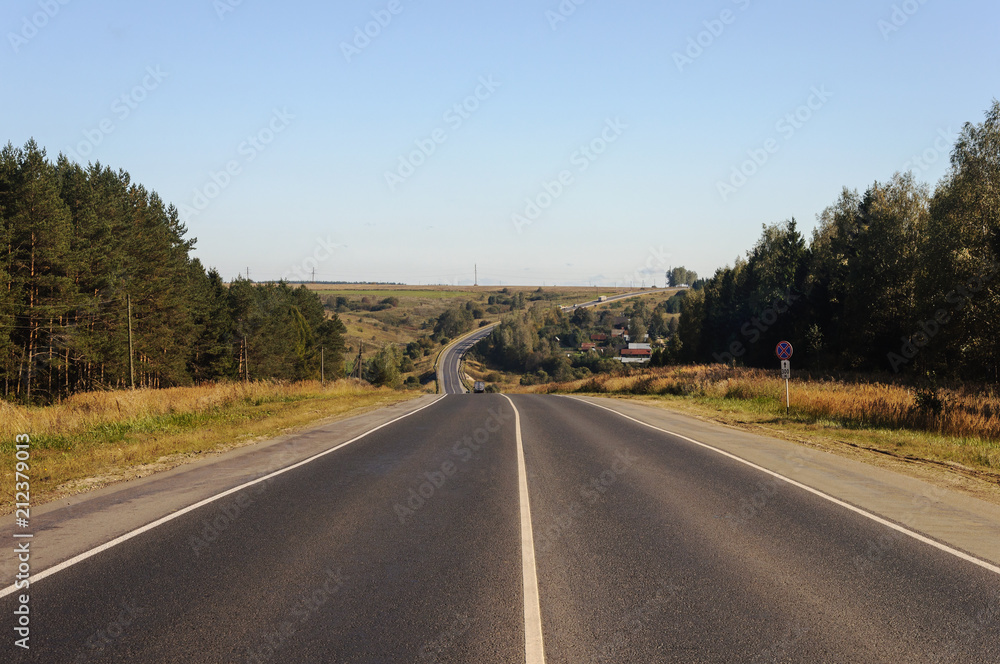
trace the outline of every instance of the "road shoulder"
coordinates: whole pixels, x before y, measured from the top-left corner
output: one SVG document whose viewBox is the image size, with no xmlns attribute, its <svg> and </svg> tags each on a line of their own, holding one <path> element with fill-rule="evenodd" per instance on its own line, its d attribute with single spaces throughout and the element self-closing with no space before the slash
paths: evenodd
<svg viewBox="0 0 1000 664">
<path fill-rule="evenodd" d="M 440 396 L 426 395 L 345 419 L 321 422 L 293 433 L 240 447 L 218 455 L 212 455 L 176 468 L 139 479 L 112 485 L 90 492 L 56 500 L 32 510 L 32 568 L 42 571 L 122 535 L 205 499 L 303 460 L 434 402 Z M 14 515 L 5 515 L 0 522 L 0 537 L 11 539 L 14 529 Z M 5 578 L 13 578 L 16 560 L 4 556 L 0 569 Z"/>
<path fill-rule="evenodd" d="M 1000 507 L 961 492 L 893 471 L 788 441 L 750 433 L 697 419 L 687 415 L 636 402 L 598 397 L 565 397 L 595 403 L 646 423 L 695 440 L 743 459 L 901 525 L 988 562 L 1000 565 Z"/>
</svg>

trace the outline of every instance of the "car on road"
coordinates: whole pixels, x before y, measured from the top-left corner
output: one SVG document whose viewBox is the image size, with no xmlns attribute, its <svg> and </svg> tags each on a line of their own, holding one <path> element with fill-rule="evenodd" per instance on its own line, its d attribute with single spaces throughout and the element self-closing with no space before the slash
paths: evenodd
<svg viewBox="0 0 1000 664">
<path fill-rule="evenodd" d="M 485 393 L 486 389 L 485 383 L 481 381 L 474 382 L 473 391 L 475 393 Z"/>
</svg>

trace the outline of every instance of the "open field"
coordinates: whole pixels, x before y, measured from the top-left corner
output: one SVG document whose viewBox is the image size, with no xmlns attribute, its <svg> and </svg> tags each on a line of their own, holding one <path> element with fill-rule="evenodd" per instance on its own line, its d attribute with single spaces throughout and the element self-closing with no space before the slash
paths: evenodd
<svg viewBox="0 0 1000 664">
<path fill-rule="evenodd" d="M 28 434 L 31 439 L 30 471 L 32 504 L 37 506 L 48 500 L 168 469 L 205 454 L 217 453 L 281 434 L 326 418 L 346 417 L 411 398 L 418 393 L 378 389 L 357 381 L 343 380 L 323 386 L 317 381 L 288 384 L 266 383 L 233 383 L 153 390 L 95 392 L 75 395 L 59 404 L 42 407 L 23 407 L 0 401 L 0 466 L 5 477 L 13 477 L 15 435 Z M 13 511 L 13 494 L 5 494 L 0 505 L 0 514 Z"/>
<path fill-rule="evenodd" d="M 363 357 L 367 359 L 385 344 L 405 345 L 431 333 L 436 318 L 452 307 L 462 306 L 471 301 L 475 306 L 485 308 L 491 295 L 504 296 L 519 292 L 527 298 L 538 294 L 539 286 L 408 286 L 369 284 L 318 284 L 305 284 L 323 299 L 345 297 L 352 301 L 360 301 L 366 297 L 374 303 L 392 297 L 398 299 L 398 305 L 381 311 L 345 311 L 337 313 L 347 329 L 347 359 L 352 362 L 363 343 Z M 546 306 L 566 305 L 591 300 L 596 294 L 609 295 L 631 291 L 624 289 L 569 287 L 546 287 L 541 290 L 548 297 L 528 304 Z M 415 370 L 409 374 L 418 376 L 430 370 L 436 353 L 432 352 L 415 361 Z M 486 318 L 490 323 L 499 319 L 498 314 L 488 313 Z M 663 289 L 664 298 L 676 291 Z M 652 300 L 661 296 L 657 293 L 645 296 Z"/>
<path fill-rule="evenodd" d="M 382 290 L 373 288 L 353 289 L 336 287 L 332 288 L 321 288 L 317 286 L 309 286 L 311 290 L 323 296 L 329 295 L 356 298 L 367 296 L 380 299 L 390 297 L 419 299 L 423 300 L 446 299 L 459 299 L 463 301 L 476 298 L 478 294 L 473 291 L 425 289 L 403 289 L 395 288 Z"/>
<path fill-rule="evenodd" d="M 775 372 L 715 365 L 648 369 L 618 376 L 606 375 L 565 383 L 523 387 L 505 384 L 504 391 L 563 393 L 587 393 L 635 399 L 666 408 L 683 411 L 709 420 L 809 444 L 835 452 L 881 463 L 889 460 L 902 467 L 923 466 L 916 474 L 923 474 L 936 467 L 990 485 L 978 488 L 997 501 L 1000 495 L 1000 394 L 972 389 L 943 389 L 934 394 L 899 385 L 834 380 L 792 380 L 790 384 L 791 410 L 786 416 L 784 398 L 784 383 Z"/>
<path fill-rule="evenodd" d="M 568 286 L 507 286 L 485 285 L 478 286 L 466 285 L 406 285 L 384 284 L 340 284 L 306 283 L 308 289 L 320 292 L 340 292 L 356 295 L 367 293 L 387 297 L 394 293 L 400 293 L 405 295 L 417 293 L 432 293 L 439 297 L 463 296 L 499 293 L 503 291 L 531 293 L 541 288 L 546 292 L 550 292 L 571 298 L 585 296 L 589 299 L 596 292 L 594 287 Z M 599 295 L 610 295 L 623 293 L 638 289 L 599 287 Z"/>
</svg>

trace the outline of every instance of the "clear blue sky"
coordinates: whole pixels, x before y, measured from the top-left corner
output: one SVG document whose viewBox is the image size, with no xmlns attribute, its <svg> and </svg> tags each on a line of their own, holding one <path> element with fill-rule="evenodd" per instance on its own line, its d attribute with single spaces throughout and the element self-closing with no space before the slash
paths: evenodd
<svg viewBox="0 0 1000 664">
<path fill-rule="evenodd" d="M 752 246 L 762 225 L 795 217 L 807 233 L 843 186 L 861 189 L 904 168 L 915 154 L 930 158 L 917 166 L 917 177 L 934 185 L 946 171 L 952 137 L 938 138 L 979 120 L 1000 90 L 1000 6 L 983 0 L 793 2 L 746 0 L 700 3 L 588 0 L 579 5 L 552 0 L 464 3 L 424 0 L 277 3 L 260 0 L 181 0 L 147 3 L 118 0 L 7 0 L 0 9 L 1 137 L 19 146 L 33 136 L 52 158 L 61 152 L 120 168 L 180 207 L 202 261 L 229 278 L 249 267 L 252 279 L 276 279 L 304 266 L 319 279 L 452 283 L 470 282 L 477 263 L 481 283 L 540 284 L 662 282 L 665 268 L 681 264 L 708 275 Z M 731 179 L 751 153 L 765 163 L 745 165 L 751 177 Z M 378 36 L 352 44 L 365 27 Z M 420 140 L 431 154 L 410 156 Z"/>
</svg>

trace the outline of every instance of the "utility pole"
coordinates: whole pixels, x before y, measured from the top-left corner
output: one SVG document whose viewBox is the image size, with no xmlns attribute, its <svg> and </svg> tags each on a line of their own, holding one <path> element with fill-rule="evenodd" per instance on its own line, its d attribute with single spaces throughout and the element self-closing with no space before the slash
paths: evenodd
<svg viewBox="0 0 1000 664">
<path fill-rule="evenodd" d="M 325 385 L 325 347 L 321 347 L 321 385 Z"/>
<path fill-rule="evenodd" d="M 131 303 L 130 294 L 127 294 L 128 326 L 129 354 L 130 380 L 131 389 L 135 390 L 134 361 L 133 339 L 132 328 Z"/>
<path fill-rule="evenodd" d="M 475 275 L 474 284 L 477 288 L 478 286 L 478 266 L 476 263 L 474 267 L 474 273 Z"/>
<path fill-rule="evenodd" d="M 316 267 L 312 268 L 312 283 L 315 284 L 315 268 Z"/>
<path fill-rule="evenodd" d="M 358 356 L 356 362 L 355 371 L 356 375 L 359 380 L 361 379 L 361 367 L 363 348 L 363 341 L 360 341 L 359 346 L 359 351 Z"/>
</svg>

